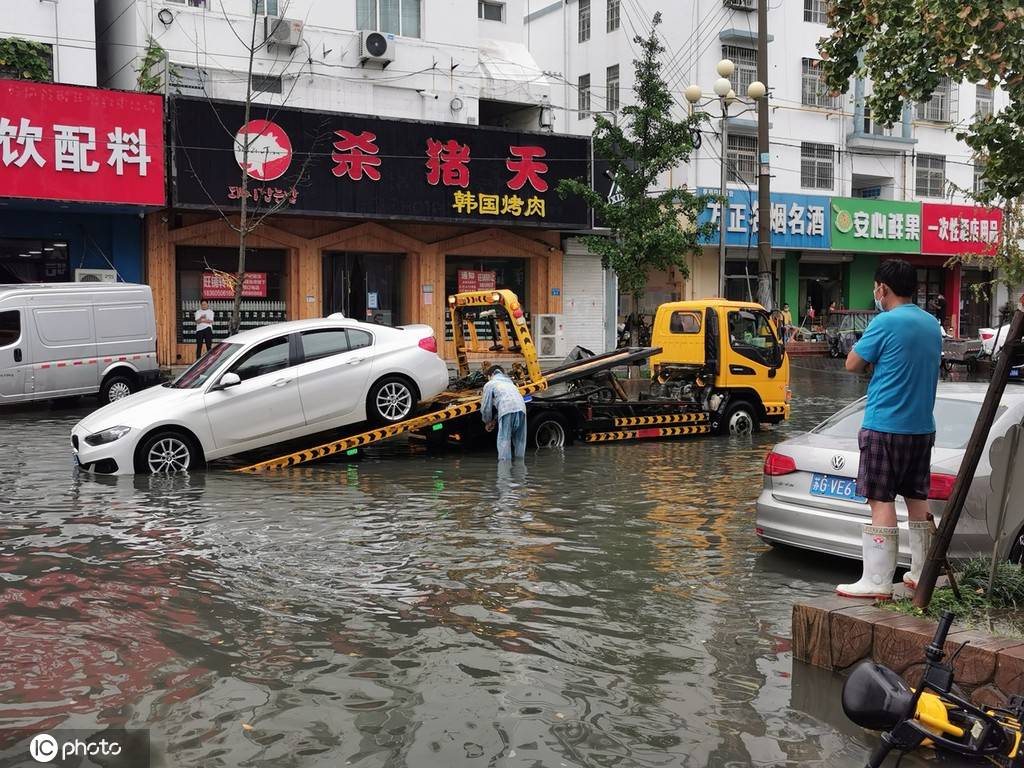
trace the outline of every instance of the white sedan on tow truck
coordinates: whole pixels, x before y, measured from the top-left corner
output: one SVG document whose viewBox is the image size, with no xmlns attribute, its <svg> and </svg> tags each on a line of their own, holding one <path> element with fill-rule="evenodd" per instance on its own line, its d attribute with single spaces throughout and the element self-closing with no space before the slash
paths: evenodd
<svg viewBox="0 0 1024 768">
<path fill-rule="evenodd" d="M 438 355 L 433 329 L 426 324 L 391 328 L 334 316 L 324 319 L 285 322 L 245 331 L 223 340 L 172 382 L 142 391 L 95 411 L 73 427 L 71 438 L 75 461 L 82 467 L 105 474 L 178 473 L 201 467 L 206 461 L 361 422 L 398 423 L 413 414 L 419 402 L 435 397 L 449 386 L 448 367 Z"/>
</svg>

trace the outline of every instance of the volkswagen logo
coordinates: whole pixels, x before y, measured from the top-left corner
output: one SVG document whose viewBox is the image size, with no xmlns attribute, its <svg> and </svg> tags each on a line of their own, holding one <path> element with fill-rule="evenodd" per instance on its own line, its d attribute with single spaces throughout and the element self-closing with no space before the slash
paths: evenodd
<svg viewBox="0 0 1024 768">
<path fill-rule="evenodd" d="M 841 455 L 834 455 L 831 460 L 831 465 L 834 469 L 838 471 L 843 469 L 845 465 L 845 458 Z"/>
</svg>

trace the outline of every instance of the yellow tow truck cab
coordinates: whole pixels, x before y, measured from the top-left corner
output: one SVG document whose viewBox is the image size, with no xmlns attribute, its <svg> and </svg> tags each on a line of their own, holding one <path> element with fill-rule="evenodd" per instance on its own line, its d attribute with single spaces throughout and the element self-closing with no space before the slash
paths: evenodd
<svg viewBox="0 0 1024 768">
<path fill-rule="evenodd" d="M 673 398 L 700 397 L 710 413 L 716 415 L 720 431 L 736 433 L 750 432 L 762 423 L 777 423 L 789 417 L 791 396 L 789 361 L 778 330 L 766 310 L 760 304 L 711 298 L 662 304 L 657 310 L 652 331 L 651 346 L 662 350 L 650 359 L 652 392 Z"/>
</svg>

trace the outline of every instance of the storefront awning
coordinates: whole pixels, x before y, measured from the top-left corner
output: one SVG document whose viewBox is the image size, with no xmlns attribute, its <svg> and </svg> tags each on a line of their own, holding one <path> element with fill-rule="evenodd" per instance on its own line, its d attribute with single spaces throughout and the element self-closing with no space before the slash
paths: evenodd
<svg viewBox="0 0 1024 768">
<path fill-rule="evenodd" d="M 479 46 L 480 67 L 482 75 L 480 98 L 509 102 L 522 102 L 539 105 L 543 96 L 549 96 L 552 88 L 552 80 L 543 72 L 526 46 L 520 43 L 499 40 L 481 39 Z"/>
</svg>

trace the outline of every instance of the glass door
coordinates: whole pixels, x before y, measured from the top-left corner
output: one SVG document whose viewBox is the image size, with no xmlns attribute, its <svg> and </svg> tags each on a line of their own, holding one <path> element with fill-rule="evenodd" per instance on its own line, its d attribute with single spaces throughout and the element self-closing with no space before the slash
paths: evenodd
<svg viewBox="0 0 1024 768">
<path fill-rule="evenodd" d="M 393 326 L 400 323 L 400 273 L 402 254 L 371 254 L 347 252 L 325 252 L 323 260 L 323 310 L 325 316 L 338 312 L 357 320 Z"/>
</svg>

